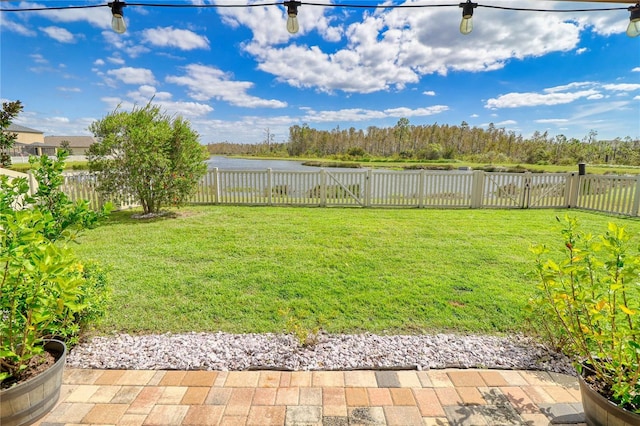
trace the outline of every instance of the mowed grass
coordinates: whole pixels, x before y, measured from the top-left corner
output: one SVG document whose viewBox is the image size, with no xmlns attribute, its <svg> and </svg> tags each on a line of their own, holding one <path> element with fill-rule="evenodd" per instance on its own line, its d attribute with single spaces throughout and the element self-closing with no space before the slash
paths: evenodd
<svg viewBox="0 0 640 426">
<path fill-rule="evenodd" d="M 105 225 L 85 233 L 76 250 L 83 259 L 96 259 L 108 268 L 113 291 L 108 313 L 98 332 L 158 333 L 195 331 L 258 332 L 286 332 L 288 320 L 310 330 L 317 327 L 329 332 L 421 333 L 425 332 L 500 333 L 523 331 L 526 325 L 524 308 L 535 286 L 534 257 L 529 251 L 530 243 L 558 243 L 556 216 L 577 215 L 588 230 L 604 233 L 609 220 L 625 225 L 631 232 L 640 233 L 640 220 L 567 210 L 409 210 L 208 206 L 192 206 L 176 211 L 176 217 L 150 220 L 131 220 L 131 211 L 113 213 Z"/>
</svg>

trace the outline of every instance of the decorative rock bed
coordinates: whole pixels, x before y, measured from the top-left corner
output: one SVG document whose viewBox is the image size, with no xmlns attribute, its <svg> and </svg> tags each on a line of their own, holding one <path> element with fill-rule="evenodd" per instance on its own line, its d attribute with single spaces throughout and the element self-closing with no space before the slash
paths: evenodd
<svg viewBox="0 0 640 426">
<path fill-rule="evenodd" d="M 73 348 L 67 358 L 67 366 L 79 368 L 123 369 L 237 370 L 258 369 L 306 370 L 473 368 L 500 369 L 521 369 L 542 370 L 575 375 L 575 371 L 566 357 L 551 351 L 529 338 L 521 336 L 501 337 L 491 336 L 442 334 L 432 335 L 335 335 L 321 334 L 314 345 L 302 346 L 292 335 L 278 334 L 231 334 L 219 332 L 135 336 L 124 334 L 106 337 L 95 337 Z"/>
</svg>

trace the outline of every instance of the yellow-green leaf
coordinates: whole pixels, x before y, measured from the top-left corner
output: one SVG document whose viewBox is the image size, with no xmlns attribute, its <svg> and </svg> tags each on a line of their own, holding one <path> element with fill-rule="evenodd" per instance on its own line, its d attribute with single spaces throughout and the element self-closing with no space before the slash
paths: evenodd
<svg viewBox="0 0 640 426">
<path fill-rule="evenodd" d="M 620 308 L 625 314 L 630 315 L 635 315 L 636 313 L 636 311 L 630 309 L 626 306 L 621 304 L 619 306 Z"/>
</svg>

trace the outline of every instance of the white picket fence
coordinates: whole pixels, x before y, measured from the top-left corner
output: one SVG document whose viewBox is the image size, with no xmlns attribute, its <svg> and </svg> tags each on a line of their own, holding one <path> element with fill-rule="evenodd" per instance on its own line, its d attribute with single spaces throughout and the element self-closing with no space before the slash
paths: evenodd
<svg viewBox="0 0 640 426">
<path fill-rule="evenodd" d="M 10 181 L 16 178 L 22 178 L 27 179 L 30 188 L 30 192 L 34 192 L 37 188 L 37 183 L 34 178 L 32 174 L 28 173 L 23 173 L 0 167 L 0 175 L 8 176 L 8 178 Z"/>
<path fill-rule="evenodd" d="M 476 171 L 472 172 L 396 171 L 371 170 L 361 171 L 337 171 L 322 169 L 315 171 L 246 171 L 213 169 L 206 173 L 191 200 L 192 204 L 223 204 L 242 205 L 346 207 L 409 208 L 577 208 L 630 216 L 639 216 L 640 204 L 640 176 L 579 175 L 575 173 L 505 173 Z M 63 190 L 73 199 L 88 199 L 94 207 L 104 202 L 95 190 L 96 178 L 88 173 L 66 175 Z M 136 205 L 131 199 L 117 207 L 128 208 Z"/>
</svg>

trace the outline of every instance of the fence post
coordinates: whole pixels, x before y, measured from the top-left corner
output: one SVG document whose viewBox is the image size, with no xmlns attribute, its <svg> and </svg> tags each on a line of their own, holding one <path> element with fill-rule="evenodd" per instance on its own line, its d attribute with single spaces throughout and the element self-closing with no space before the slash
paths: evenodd
<svg viewBox="0 0 640 426">
<path fill-rule="evenodd" d="M 34 195 L 38 190 L 38 184 L 31 170 L 28 170 L 27 173 L 28 176 L 29 192 L 30 195 Z"/>
<path fill-rule="evenodd" d="M 577 207 L 578 201 L 579 192 L 580 184 L 580 175 L 572 172 L 568 178 L 569 181 L 567 198 L 568 202 L 568 208 L 573 208 Z"/>
<path fill-rule="evenodd" d="M 322 169 L 321 167 L 320 174 L 320 206 L 322 207 L 326 207 L 327 201 L 326 195 L 327 193 L 327 187 L 326 189 L 327 183 L 326 172 L 323 167 Z"/>
<path fill-rule="evenodd" d="M 530 199 L 531 185 L 532 181 L 531 172 L 525 172 L 523 182 L 523 196 L 521 209 L 522 208 L 524 209 L 529 208 L 530 204 Z"/>
<path fill-rule="evenodd" d="M 484 171 L 474 171 L 473 174 L 471 196 L 471 208 L 481 208 L 483 203 L 484 183 Z"/>
<path fill-rule="evenodd" d="M 217 167 L 213 169 L 213 174 L 214 196 L 214 204 L 219 204 L 220 200 L 220 187 L 219 170 Z"/>
<path fill-rule="evenodd" d="M 640 176 L 639 174 L 636 178 L 636 189 L 635 193 L 633 206 L 631 214 L 634 216 L 640 216 Z"/>
<path fill-rule="evenodd" d="M 420 172 L 419 176 L 418 193 L 418 205 L 419 209 L 424 207 L 425 193 L 425 188 L 426 172 L 423 168 Z"/>
<path fill-rule="evenodd" d="M 272 183 L 272 170 L 271 168 L 267 168 L 267 203 L 270 207 L 272 204 L 272 196 L 273 192 Z"/>
<path fill-rule="evenodd" d="M 372 183 L 371 185 L 372 177 L 372 171 L 373 170 L 369 169 L 366 174 L 365 181 L 365 206 L 367 207 L 371 207 L 372 197 Z"/>
</svg>

